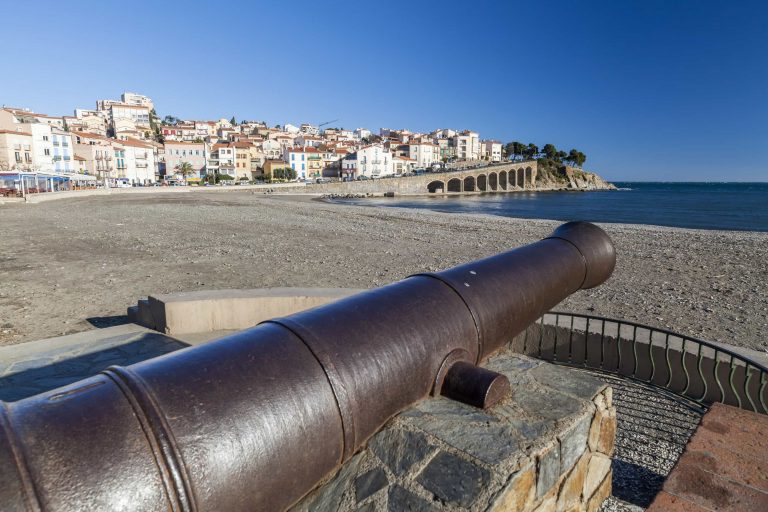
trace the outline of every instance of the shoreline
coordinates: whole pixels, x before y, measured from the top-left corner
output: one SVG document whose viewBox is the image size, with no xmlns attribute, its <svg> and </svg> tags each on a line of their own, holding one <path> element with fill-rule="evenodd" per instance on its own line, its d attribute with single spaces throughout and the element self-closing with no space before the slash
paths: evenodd
<svg viewBox="0 0 768 512">
<path fill-rule="evenodd" d="M 531 242 L 546 236 L 561 221 L 505 217 L 487 214 L 442 213 L 424 209 L 341 205 L 308 195 L 242 193 L 236 194 L 178 194 L 93 197 L 77 201 L 52 201 L 34 206 L 10 205 L 0 210 L 6 229 L 5 243 L 0 249 L 0 280 L 6 285 L 0 292 L 0 344 L 13 344 L 86 330 L 123 317 L 128 306 L 149 294 L 210 289 L 303 286 L 365 288 L 377 287 L 418 272 L 439 270 Z M 558 309 L 629 320 L 718 342 L 768 351 L 768 232 L 713 230 L 598 222 L 616 242 L 619 258 L 614 276 L 603 286 L 577 293 L 558 305 Z M 35 225 L 35 236 L 30 238 L 29 225 Z"/>
</svg>

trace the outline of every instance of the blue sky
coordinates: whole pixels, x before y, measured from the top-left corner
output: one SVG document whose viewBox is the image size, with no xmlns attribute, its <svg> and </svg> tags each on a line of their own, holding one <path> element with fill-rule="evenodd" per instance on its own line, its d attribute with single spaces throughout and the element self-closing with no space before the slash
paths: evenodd
<svg viewBox="0 0 768 512">
<path fill-rule="evenodd" d="M 17 70 L 0 77 L 0 103 L 52 114 L 70 114 L 75 107 L 93 108 L 96 99 L 117 97 L 124 89 L 146 94 L 155 100 L 159 114 L 190 118 L 246 118 L 277 124 L 338 120 L 338 127 L 389 127 L 425 131 L 439 127 L 472 128 L 486 138 L 552 143 L 567 150 L 574 147 L 588 154 L 587 167 L 615 180 L 767 181 L 768 171 L 768 3 L 711 1 L 538 1 L 342 2 L 338 1 L 244 2 L 65 2 L 0 0 L 4 21 L 0 36 L 4 67 Z"/>
</svg>

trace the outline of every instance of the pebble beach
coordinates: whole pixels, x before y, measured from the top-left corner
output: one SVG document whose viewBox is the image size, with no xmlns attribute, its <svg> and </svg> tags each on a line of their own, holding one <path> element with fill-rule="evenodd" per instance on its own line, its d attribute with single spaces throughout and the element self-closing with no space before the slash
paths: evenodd
<svg viewBox="0 0 768 512">
<path fill-rule="evenodd" d="M 87 197 L 32 204 L 8 204 L 0 206 L 3 240 L 0 244 L 0 344 L 7 345 L 82 331 L 125 321 L 125 309 L 147 295 L 188 290 L 301 286 L 369 288 L 380 286 L 422 271 L 436 271 L 541 239 L 560 223 L 553 221 L 334 204 L 305 196 L 266 195 L 249 191 L 199 192 L 187 194 L 157 193 Z M 619 258 L 613 277 L 602 286 L 573 294 L 558 309 L 624 319 L 664 328 L 705 339 L 768 352 L 768 233 L 697 230 L 640 225 L 600 224 L 615 241 Z"/>
</svg>

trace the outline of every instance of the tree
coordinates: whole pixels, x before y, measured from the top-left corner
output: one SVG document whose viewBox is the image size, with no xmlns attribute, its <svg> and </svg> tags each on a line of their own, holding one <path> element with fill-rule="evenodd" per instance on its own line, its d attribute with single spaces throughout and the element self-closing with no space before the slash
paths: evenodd
<svg viewBox="0 0 768 512">
<path fill-rule="evenodd" d="M 188 162 L 182 162 L 175 167 L 175 168 L 182 177 L 186 180 L 186 177 L 194 172 L 192 164 Z"/>
<path fill-rule="evenodd" d="M 524 151 L 524 156 L 529 159 L 533 159 L 537 157 L 539 154 L 539 150 L 538 146 L 533 143 L 529 143 L 527 147 Z"/>
<path fill-rule="evenodd" d="M 579 152 L 575 149 L 571 149 L 568 154 L 567 161 L 571 163 L 571 165 L 578 165 L 579 156 Z"/>
<path fill-rule="evenodd" d="M 505 144 L 505 150 L 508 156 L 511 155 L 515 160 L 517 156 L 524 155 L 523 150 L 526 146 L 522 143 L 515 141 Z"/>
<path fill-rule="evenodd" d="M 547 158 L 552 159 L 556 159 L 558 153 L 556 147 L 552 144 L 547 143 L 543 146 L 542 151 L 546 157 Z"/>
<path fill-rule="evenodd" d="M 567 158 L 568 154 L 565 151 L 559 150 L 556 155 L 556 160 L 560 162 L 564 162 Z"/>
<path fill-rule="evenodd" d="M 166 115 L 163 119 L 161 124 L 166 125 L 177 125 L 180 120 L 180 119 L 174 116 L 170 115 Z"/>
<path fill-rule="evenodd" d="M 230 119 L 230 124 L 234 126 L 235 125 L 237 124 L 235 116 L 232 116 L 231 121 Z"/>
</svg>

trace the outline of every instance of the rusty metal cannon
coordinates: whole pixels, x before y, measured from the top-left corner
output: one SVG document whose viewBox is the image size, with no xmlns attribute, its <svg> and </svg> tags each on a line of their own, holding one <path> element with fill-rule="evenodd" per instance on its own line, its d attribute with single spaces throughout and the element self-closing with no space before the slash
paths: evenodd
<svg viewBox="0 0 768 512">
<path fill-rule="evenodd" d="M 615 265 L 615 250 L 606 233 L 590 223 L 565 223 L 550 236 L 534 244 L 437 273 L 425 273 L 327 305 L 263 323 L 251 329 L 205 344 L 125 367 L 112 367 L 93 377 L 53 391 L 0 407 L 0 503 L 5 511 L 119 510 L 227 511 L 282 510 L 293 504 L 357 451 L 390 417 L 431 394 L 441 394 L 481 407 L 492 405 L 510 390 L 505 377 L 476 366 L 573 291 L 599 285 L 609 277 Z"/>
</svg>

